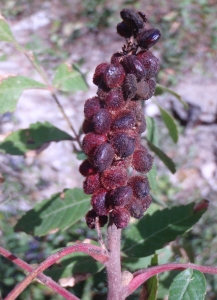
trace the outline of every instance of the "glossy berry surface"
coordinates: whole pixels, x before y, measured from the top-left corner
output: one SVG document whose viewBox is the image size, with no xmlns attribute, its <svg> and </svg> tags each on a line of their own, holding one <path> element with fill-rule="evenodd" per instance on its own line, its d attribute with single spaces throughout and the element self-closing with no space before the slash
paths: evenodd
<svg viewBox="0 0 217 300">
<path fill-rule="evenodd" d="M 111 145 L 107 143 L 103 143 L 96 148 L 93 155 L 93 164 L 96 169 L 100 172 L 102 172 L 108 168 L 111 165 L 115 155 L 114 150 Z"/>
<path fill-rule="evenodd" d="M 139 51 L 141 52 L 137 53 L 137 57 L 142 63 L 146 70 L 146 75 L 145 79 L 147 80 L 153 77 L 155 77 L 159 69 L 159 59 L 153 55 L 150 51 Z"/>
<path fill-rule="evenodd" d="M 106 206 L 106 197 L 107 191 L 103 189 L 101 189 L 97 191 L 92 195 L 91 202 L 91 204 L 93 208 L 97 215 L 101 216 L 103 215 L 107 215 L 107 212 L 108 210 Z"/>
<path fill-rule="evenodd" d="M 92 123 L 93 123 L 94 128 L 95 132 L 99 134 L 103 134 L 107 133 L 110 129 L 111 123 L 112 123 L 112 119 L 111 115 L 108 110 L 104 109 L 100 109 L 93 117 Z"/>
<path fill-rule="evenodd" d="M 130 38 L 133 34 L 133 30 L 128 26 L 127 25 L 125 22 L 121 22 L 117 24 L 117 33 L 121 36 L 125 38 Z"/>
<path fill-rule="evenodd" d="M 103 74 L 103 80 L 107 87 L 110 88 L 115 88 L 120 87 L 123 82 L 125 78 L 125 74 L 126 76 L 124 69 L 120 63 L 115 63 L 117 64 L 110 64 L 106 69 Z"/>
<path fill-rule="evenodd" d="M 111 143 L 114 149 L 116 154 L 121 158 L 125 158 L 129 156 L 134 153 L 136 143 L 135 138 L 132 137 L 127 134 L 128 133 L 122 132 L 117 132 L 113 137 L 111 140 Z"/>
<path fill-rule="evenodd" d="M 93 116 L 100 110 L 101 106 L 99 97 L 95 97 L 91 98 L 87 100 L 86 101 L 84 105 L 84 113 L 85 119 L 90 120 L 88 121 L 92 121 Z"/>
<path fill-rule="evenodd" d="M 110 192 L 109 197 L 109 203 L 114 209 L 116 206 L 123 207 L 130 202 L 133 195 L 133 192 L 131 187 L 129 186 L 121 186 Z"/>
<path fill-rule="evenodd" d="M 143 28 L 143 20 L 140 15 L 135 12 L 134 10 L 130 9 L 123 9 L 120 13 L 120 15 L 123 21 L 134 31 L 138 32 L 139 29 Z"/>
<path fill-rule="evenodd" d="M 133 128 L 135 125 L 135 118 L 133 114 L 129 111 L 125 110 L 127 111 L 123 111 L 116 116 L 112 124 L 111 129 L 114 130 L 127 130 Z"/>
<path fill-rule="evenodd" d="M 149 182 L 148 181 L 147 177 L 141 176 L 134 176 L 129 179 L 128 184 L 132 189 L 135 197 L 140 199 L 145 197 L 149 194 L 150 190 Z"/>
<path fill-rule="evenodd" d="M 83 161 L 79 168 L 79 172 L 82 173 L 80 174 L 86 177 L 87 176 L 95 174 L 97 171 L 90 163 L 87 159 Z"/>
<path fill-rule="evenodd" d="M 134 74 L 137 80 L 139 81 L 143 79 L 146 75 L 146 71 L 143 65 L 137 58 L 135 55 L 126 55 L 121 62 L 127 74 Z"/>
<path fill-rule="evenodd" d="M 151 29 L 142 31 L 141 32 L 137 37 L 137 41 L 139 46 L 144 49 L 148 49 L 153 46 L 157 43 L 161 36 L 161 34 L 159 30 L 157 29 Z"/>
<path fill-rule="evenodd" d="M 100 83 L 102 79 L 103 73 L 104 73 L 106 69 L 109 65 L 108 63 L 102 63 L 96 67 L 95 72 L 93 78 L 93 83 L 98 86 Z"/>
</svg>

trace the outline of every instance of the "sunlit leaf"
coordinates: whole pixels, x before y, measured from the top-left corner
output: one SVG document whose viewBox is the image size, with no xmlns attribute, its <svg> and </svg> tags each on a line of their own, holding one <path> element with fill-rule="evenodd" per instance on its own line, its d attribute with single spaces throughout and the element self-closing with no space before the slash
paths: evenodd
<svg viewBox="0 0 217 300">
<path fill-rule="evenodd" d="M 15 38 L 14 38 L 12 33 L 8 24 L 5 20 L 1 14 L 0 15 L 0 41 L 9 42 L 15 43 L 13 42 L 15 42 Z"/>
<path fill-rule="evenodd" d="M 76 68 L 70 65 L 64 63 L 59 66 L 56 71 L 55 74 L 53 81 L 53 85 L 58 89 L 62 91 L 69 92 L 78 91 L 82 90 L 83 91 L 87 91 L 87 84 L 82 75 Z"/>
<path fill-rule="evenodd" d="M 151 215 L 145 215 L 141 220 L 125 229 L 124 233 L 123 244 L 123 252 L 130 257 L 144 257 L 153 254 L 157 249 L 161 249 L 167 243 L 171 242 L 178 236 L 189 230 L 200 218 L 207 209 L 203 209 L 195 213 L 194 208 L 195 203 L 191 203 L 187 205 L 177 206 L 170 208 L 166 208 L 162 210 L 158 210 Z"/>
<path fill-rule="evenodd" d="M 55 194 L 48 199 L 46 199 L 39 203 L 35 205 L 35 207 L 26 213 L 18 222 L 15 227 L 15 231 L 21 231 L 38 236 L 44 235 L 51 231 L 55 230 L 63 230 L 67 228 L 76 222 L 84 216 L 90 206 L 90 197 L 84 193 L 82 189 L 77 188 L 72 189 L 66 189 L 64 192 Z"/>
<path fill-rule="evenodd" d="M 22 155 L 31 150 L 36 149 L 46 143 L 54 141 L 57 142 L 63 140 L 74 140 L 70 135 L 54 126 L 48 122 L 42 123 L 38 122 L 30 125 L 30 128 L 16 131 L 6 137 L 4 141 L 0 143 L 0 152 L 4 152 L 13 155 Z"/>
<path fill-rule="evenodd" d="M 206 283 L 205 278 L 203 274 L 197 270 L 187 269 L 176 276 L 173 281 L 169 289 L 169 296 L 168 300 L 187 300 L 191 299 L 198 300 L 203 300 L 205 299 L 206 291 Z"/>
<path fill-rule="evenodd" d="M 8 112 L 12 112 L 15 110 L 17 102 L 23 91 L 27 89 L 38 89 L 38 88 L 42 89 L 47 87 L 45 85 L 41 83 L 23 76 L 15 76 L 13 77 L 9 77 L 5 79 L 3 79 L 0 83 L 0 114 L 2 114 Z"/>
</svg>

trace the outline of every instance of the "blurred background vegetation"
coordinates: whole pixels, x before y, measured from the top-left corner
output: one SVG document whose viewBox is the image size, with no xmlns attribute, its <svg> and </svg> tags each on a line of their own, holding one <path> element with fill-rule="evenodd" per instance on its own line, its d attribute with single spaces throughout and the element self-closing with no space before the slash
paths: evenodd
<svg viewBox="0 0 217 300">
<path fill-rule="evenodd" d="M 217 41 L 217 1 L 194 0 L 173 1 L 151 0 L 141 1 L 65 0 L 42 1 L 38 0 L 2 0 L 0 4 L 1 13 L 8 21 L 18 41 L 37 54 L 39 60 L 50 76 L 57 65 L 64 61 L 69 61 L 79 64 L 86 75 L 90 85 L 90 94 L 81 94 L 78 99 L 81 112 L 84 101 L 94 93 L 91 78 L 97 63 L 108 61 L 113 52 L 121 49 L 122 39 L 116 35 L 116 25 L 119 21 L 119 11 L 126 7 L 144 11 L 148 18 L 148 27 L 155 26 L 161 30 L 163 39 L 154 47 L 154 51 L 161 61 L 161 68 L 156 82 L 175 89 L 184 79 L 196 78 L 205 89 L 216 83 Z M 156 199 L 168 206 L 187 203 L 205 197 L 210 201 L 211 209 L 203 217 L 193 230 L 180 237 L 170 245 L 170 261 L 185 262 L 191 261 L 200 264 L 217 265 L 217 244 L 216 195 L 217 171 L 208 169 L 208 175 L 204 175 L 202 167 L 208 163 L 199 158 L 201 144 L 207 146 L 202 150 L 216 162 L 217 144 L 212 142 L 217 132 L 216 117 L 209 122 L 201 120 L 200 116 L 192 123 L 188 119 L 184 120 L 174 112 L 169 95 L 160 98 L 160 103 L 170 110 L 177 118 L 177 122 L 181 136 L 177 146 L 172 143 L 158 115 L 154 115 L 158 125 L 159 144 L 176 162 L 179 175 L 171 176 L 162 164 L 156 159 L 158 176 L 157 187 L 153 194 Z M 44 162 L 36 155 L 31 163 L 27 158 L 18 158 L 0 154 L 1 160 L 0 171 L 5 179 L 0 191 L 0 244 L 30 264 L 39 263 L 55 249 L 65 246 L 69 242 L 87 238 L 96 239 L 95 233 L 87 229 L 83 219 L 66 232 L 52 233 L 42 238 L 29 236 L 24 233 L 14 233 L 13 228 L 21 214 L 43 198 L 40 193 L 46 191 L 54 182 L 49 178 L 54 178 L 56 188 L 59 192 L 58 177 L 49 174 L 41 176 L 40 169 Z M 94 276 L 70 289 L 83 300 L 94 299 L 105 299 L 106 289 L 105 273 L 102 271 Z M 0 256 L 0 297 L 4 298 L 14 285 L 24 278 L 23 272 Z M 61 298 L 52 294 L 49 290 L 36 282 L 23 292 L 19 299 L 57 300 Z M 0 117 L 0 133 L 4 135 L 13 128 L 12 124 L 24 125 L 15 114 L 6 114 Z M 10 70 L 10 63 L 17 54 L 4 43 L 0 50 L 0 69 Z M 216 299 L 217 289 L 217 279 L 213 276 L 206 276 L 208 283 L 207 299 Z M 160 278 L 161 285 L 158 299 L 164 299 L 171 280 L 171 274 Z M 60 170 L 51 167 L 48 172 L 61 172 L 64 186 L 64 168 Z M 77 173 L 78 162 L 70 166 L 71 174 Z M 31 185 L 28 176 L 36 172 L 37 175 Z M 75 120 L 78 129 L 83 117 L 81 113 L 79 118 Z M 74 184 L 78 186 L 83 185 L 79 176 Z M 128 299 L 138 299 L 137 293 Z M 196 188 L 193 181 L 198 181 Z M 54 125 L 56 120 L 54 114 L 53 119 Z M 209 172 L 214 174 L 211 179 Z M 69 100 L 73 101 L 74 94 Z M 216 102 L 216 95 L 212 94 Z"/>
</svg>

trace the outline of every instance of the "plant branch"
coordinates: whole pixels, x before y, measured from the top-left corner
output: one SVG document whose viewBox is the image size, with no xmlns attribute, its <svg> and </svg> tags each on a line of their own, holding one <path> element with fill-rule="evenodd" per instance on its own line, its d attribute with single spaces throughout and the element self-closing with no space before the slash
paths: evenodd
<svg viewBox="0 0 217 300">
<path fill-rule="evenodd" d="M 54 291 L 62 296 L 67 300 L 78 300 L 80 299 L 73 295 L 50 278 L 46 276 L 43 274 L 39 274 L 38 276 L 37 274 L 37 279 L 43 284 L 49 287 Z M 1 247 L 0 248 L 0 254 L 11 261 L 24 270 L 28 272 L 31 272 L 35 269 L 28 264 L 14 255 L 12 253 Z"/>
<path fill-rule="evenodd" d="M 109 259 L 106 264 L 107 275 L 108 279 L 108 294 L 107 299 L 110 300 L 120 300 L 121 298 L 121 271 L 120 250 L 121 229 L 117 229 L 116 225 L 113 222 L 112 218 L 110 217 L 108 228 L 107 244 L 107 248 L 109 252 Z"/>
<path fill-rule="evenodd" d="M 122 294 L 126 297 L 128 296 L 137 289 L 137 288 L 151 277 L 157 274 L 168 271 L 177 270 L 181 270 L 188 269 L 188 268 L 197 270 L 203 273 L 216 274 L 217 276 L 217 267 L 206 266 L 202 266 L 190 263 L 185 264 L 177 263 L 168 263 L 170 264 L 166 264 L 152 267 L 145 269 L 140 270 L 134 273 L 133 275 L 134 277 L 127 286 L 123 288 Z"/>
<path fill-rule="evenodd" d="M 96 260 L 102 263 L 104 263 L 108 260 L 107 251 L 100 248 L 100 247 L 89 244 L 84 243 L 80 243 L 78 244 L 66 247 L 57 252 L 50 256 L 35 269 L 21 282 L 11 291 L 5 299 L 6 300 L 12 300 L 16 299 L 25 288 L 32 282 L 34 278 L 36 278 L 38 274 L 42 272 L 55 263 L 60 259 L 65 256 L 69 254 L 71 254 L 75 252 L 81 252 L 86 253 L 91 256 Z"/>
</svg>

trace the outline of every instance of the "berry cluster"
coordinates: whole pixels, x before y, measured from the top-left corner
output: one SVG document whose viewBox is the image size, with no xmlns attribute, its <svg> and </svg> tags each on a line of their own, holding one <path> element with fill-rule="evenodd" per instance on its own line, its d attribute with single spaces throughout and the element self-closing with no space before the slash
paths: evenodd
<svg viewBox="0 0 217 300">
<path fill-rule="evenodd" d="M 149 194 L 150 190 L 148 180 L 145 174 L 151 170 L 153 158 L 141 143 L 140 134 L 146 130 L 146 123 L 141 104 L 139 100 L 147 100 L 153 96 L 156 84 L 153 78 L 159 69 L 159 60 L 148 50 L 160 39 L 160 31 L 156 29 L 145 30 L 146 19 L 144 14 L 128 9 L 123 9 L 120 14 L 123 21 L 117 25 L 117 33 L 127 39 L 125 44 L 121 51 L 112 55 L 110 63 L 102 63 L 97 66 L 93 78 L 93 83 L 98 86 L 97 96 L 89 99 L 85 102 L 84 109 L 85 120 L 83 124 L 83 131 L 85 135 L 82 144 L 83 151 L 89 157 L 80 166 L 80 173 L 86 177 L 83 185 L 84 193 L 93 194 L 91 200 L 92 209 L 87 213 L 86 218 L 87 225 L 94 230 L 97 216 L 101 227 L 106 225 L 109 213 L 118 229 L 127 226 L 131 216 L 137 219 L 141 218 L 150 205 L 152 200 Z M 128 171 L 129 166 L 139 173 L 133 176 L 129 176 Z"/>
</svg>

